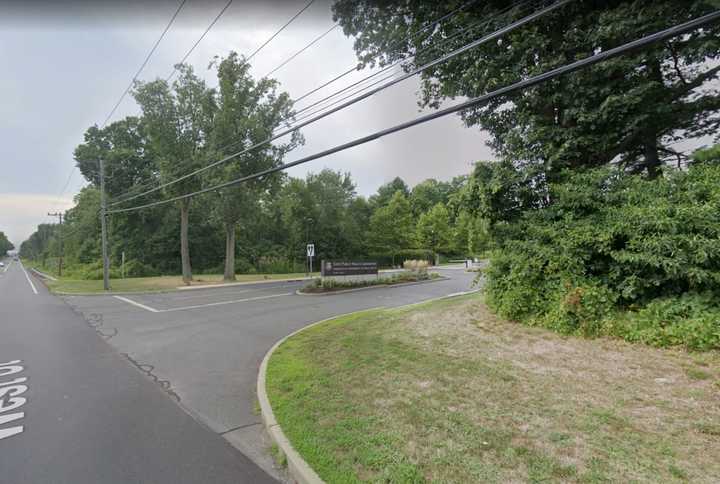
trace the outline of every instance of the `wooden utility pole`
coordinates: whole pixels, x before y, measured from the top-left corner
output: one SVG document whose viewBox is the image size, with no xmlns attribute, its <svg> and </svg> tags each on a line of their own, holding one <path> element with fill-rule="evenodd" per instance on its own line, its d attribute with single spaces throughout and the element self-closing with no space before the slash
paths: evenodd
<svg viewBox="0 0 720 484">
<path fill-rule="evenodd" d="M 63 212 L 57 212 L 53 213 L 48 213 L 48 216 L 59 217 L 59 227 L 58 231 L 59 247 L 58 270 L 58 277 L 62 277 L 63 257 L 64 253 L 63 246 Z"/>
<path fill-rule="evenodd" d="M 101 206 L 101 230 L 102 248 L 103 270 L 103 286 L 105 291 L 110 291 L 109 276 L 109 263 L 107 245 L 107 224 L 106 226 L 107 209 L 105 187 L 105 182 L 104 163 L 102 159 L 99 160 L 100 176 Z"/>
</svg>

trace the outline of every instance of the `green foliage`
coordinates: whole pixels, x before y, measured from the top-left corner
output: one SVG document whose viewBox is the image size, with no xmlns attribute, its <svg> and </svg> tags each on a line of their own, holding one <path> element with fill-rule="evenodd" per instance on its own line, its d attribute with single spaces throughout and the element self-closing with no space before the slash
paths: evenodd
<svg viewBox="0 0 720 484">
<path fill-rule="evenodd" d="M 398 189 L 387 204 L 375 210 L 370 220 L 369 229 L 369 242 L 372 249 L 378 252 L 391 254 L 395 256 L 400 250 L 414 245 L 414 225 L 410 205 L 404 193 Z"/>
<path fill-rule="evenodd" d="M 420 215 L 417 225 L 417 240 L 421 246 L 430 250 L 435 253 L 441 252 L 445 252 L 449 249 L 452 233 L 449 221 L 449 213 L 443 202 L 439 202 L 429 210 Z"/>
<path fill-rule="evenodd" d="M 14 246 L 8 239 L 5 234 L 1 231 L 0 232 L 0 256 L 5 256 L 9 250 L 14 250 Z"/>
<path fill-rule="evenodd" d="M 657 175 L 662 160 L 675 157 L 670 145 L 680 130 L 688 136 L 718 135 L 720 98 L 715 80 L 720 70 L 720 24 L 714 23 L 692 32 L 542 84 L 517 94 L 498 97 L 486 105 L 461 113 L 467 125 L 480 125 L 492 135 L 491 145 L 503 159 L 518 163 L 539 165 L 547 175 L 568 168 L 603 166 L 618 156 L 623 165 Z M 436 107 L 449 98 L 479 96 L 524 79 L 696 18 L 717 8 L 716 1 L 700 0 L 615 0 L 600 2 L 572 2 L 494 41 L 477 46 L 422 73 L 421 104 Z M 384 66 L 411 55 L 412 68 L 435 60 L 441 53 L 427 46 L 443 41 L 443 54 L 466 44 L 468 38 L 459 31 L 485 24 L 478 36 L 499 29 L 528 14 L 527 7 L 508 8 L 508 2 L 387 2 L 383 0 L 337 0 L 333 5 L 334 15 L 347 35 L 355 37 L 354 47 L 361 63 Z M 462 5 L 464 12 L 423 35 L 414 35 L 428 24 Z"/>
<path fill-rule="evenodd" d="M 561 181 L 548 184 L 549 203 L 545 208 L 525 210 L 515 220 L 498 222 L 494 227 L 500 248 L 493 253 L 487 273 L 488 303 L 504 317 L 553 328 L 566 333 L 593 335 L 608 333 L 636 341 L 666 346 L 680 344 L 699 349 L 718 347 L 720 278 L 720 164 L 696 164 L 688 172 L 677 172 L 651 181 L 605 169 L 563 174 Z"/>
</svg>

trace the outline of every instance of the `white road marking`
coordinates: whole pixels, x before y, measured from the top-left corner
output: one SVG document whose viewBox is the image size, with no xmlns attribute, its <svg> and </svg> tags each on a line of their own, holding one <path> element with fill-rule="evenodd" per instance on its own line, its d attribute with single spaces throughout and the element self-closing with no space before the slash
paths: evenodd
<svg viewBox="0 0 720 484">
<path fill-rule="evenodd" d="M 260 296 L 249 298 L 228 301 L 224 301 L 183 307 L 160 310 L 160 312 L 170 312 L 186 310 L 191 309 L 197 309 L 199 308 L 216 306 L 246 302 L 273 298 L 294 295 L 294 291 L 289 293 L 277 294 L 264 296 Z"/>
<path fill-rule="evenodd" d="M 113 296 L 117 299 L 123 301 L 127 303 L 154 313 L 161 312 L 158 310 L 153 308 L 134 301 L 130 299 L 120 296 Z"/>
<path fill-rule="evenodd" d="M 173 312 L 195 309 L 246 302 L 281 297 L 295 295 L 294 291 L 289 293 L 275 294 L 234 300 L 209 303 L 175 308 L 163 309 L 158 309 L 145 305 L 124 297 L 118 296 L 113 296 L 117 299 L 146 310 L 150 312 L 158 313 Z"/>
<path fill-rule="evenodd" d="M 26 402 L 26 398 L 19 396 L 25 393 L 29 388 L 25 385 L 20 385 L 28 380 L 26 377 L 20 377 L 10 381 L 0 381 L 0 425 L 4 425 L 11 422 L 24 418 L 25 412 L 5 413 L 16 409 L 23 406 Z M 4 363 L 0 363 L 0 377 L 4 377 L 22 372 L 25 368 L 20 365 L 21 360 L 15 360 Z M 19 426 L 0 428 L 0 440 L 22 433 L 24 430 L 24 426 L 20 425 Z"/>
<path fill-rule="evenodd" d="M 30 278 L 22 263 L 20 263 L 20 265 L 22 269 L 24 274 L 34 293 L 35 295 L 36 293 L 37 296 L 38 292 L 36 288 Z"/>
</svg>

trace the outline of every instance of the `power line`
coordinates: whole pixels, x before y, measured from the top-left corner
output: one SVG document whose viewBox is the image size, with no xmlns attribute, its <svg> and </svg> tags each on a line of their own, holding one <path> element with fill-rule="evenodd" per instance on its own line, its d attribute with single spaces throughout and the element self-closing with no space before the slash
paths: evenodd
<svg viewBox="0 0 720 484">
<path fill-rule="evenodd" d="M 296 13 L 268 39 L 254 51 L 250 55 L 246 60 L 246 62 L 252 58 L 266 46 L 296 19 L 313 4 L 314 0 L 312 0 Z M 182 64 L 202 40 L 209 31 L 229 7 L 233 0 L 229 0 L 228 2 L 214 19 L 201 36 L 195 43 L 178 64 Z M 166 82 L 170 80 L 177 70 L 176 67 L 166 79 Z M 291 59 L 285 62 L 285 63 L 289 62 Z"/>
<path fill-rule="evenodd" d="M 209 25 L 203 33 L 183 57 L 180 62 L 175 65 L 172 72 L 165 78 L 167 83 L 174 75 L 177 71 L 177 64 L 183 64 L 185 61 L 213 27 L 216 23 L 229 7 L 232 4 L 233 0 L 229 0 L 225 6 L 221 10 Z"/>
<path fill-rule="evenodd" d="M 261 50 L 268 44 L 287 27 L 298 17 L 307 9 L 314 3 L 314 0 L 310 0 L 305 6 L 292 17 L 278 30 L 269 38 L 254 51 L 250 55 L 246 60 L 248 62 Z"/>
<path fill-rule="evenodd" d="M 393 49 L 402 43 L 407 42 L 409 38 L 417 35 L 425 31 L 430 28 L 434 28 L 442 22 L 456 15 L 471 5 L 477 2 L 477 0 L 470 0 L 458 8 L 443 16 L 423 27 L 418 31 L 407 36 L 399 42 L 393 45 Z M 357 71 L 359 66 L 356 64 L 351 67 L 342 73 L 319 86 L 303 94 L 293 101 L 295 103 L 299 102 L 323 88 L 331 84 L 355 71 Z"/>
<path fill-rule="evenodd" d="M 290 62 L 299 55 L 338 27 L 340 25 L 336 24 L 329 29 L 317 37 L 309 43 L 273 69 L 263 76 L 263 78 L 267 78 Z"/>
<path fill-rule="evenodd" d="M 314 103 L 307 106 L 281 121 L 286 122 L 298 114 L 310 109 L 321 103 L 346 91 L 351 88 L 385 72 L 425 51 L 435 49 L 440 46 L 434 45 L 427 47 L 407 58 L 397 60 L 392 64 L 373 74 L 353 83 Z M 455 33 L 441 42 L 440 47 L 458 36 L 473 30 L 481 26 L 486 26 L 494 19 L 502 16 L 514 8 L 530 3 L 530 0 L 518 0 L 509 6 L 481 22 L 478 22 Z M 409 34 L 403 39 L 394 44 L 393 48 L 403 43 L 429 29 L 434 28 L 442 22 L 456 15 L 471 5 L 477 2 L 477 0 L 471 0 L 456 9 L 427 24 L 415 32 Z M 352 68 L 291 102 L 294 104 L 313 93 L 334 82 L 356 69 Z M 114 205 L 135 198 L 135 194 L 127 192 L 119 197 L 110 205 Z M 268 40 L 271 40 L 303 12 L 313 2 L 311 1 L 285 24 L 285 25 Z M 218 151 L 223 151 L 242 143 L 242 139 L 225 144 Z M 143 196 L 139 192 L 152 185 L 148 183 L 137 185 L 132 188 L 137 192 L 137 196 Z M 248 59 L 257 53 L 267 42 L 255 51 Z M 371 87 L 379 83 L 379 81 L 371 84 L 364 89 Z M 388 79 L 393 76 L 386 76 L 382 80 Z M 301 117 L 305 119 L 312 114 Z M 307 44 L 301 51 L 309 47 Z M 322 109 L 313 112 L 313 114 L 323 110 Z M 351 97 L 346 95 L 343 100 Z M 334 101 L 331 105 L 338 104 Z M 535 0 L 535 4 L 540 0 Z M 325 106 L 324 109 L 330 106 Z"/>
<path fill-rule="evenodd" d="M 383 90 L 423 71 L 450 59 L 484 43 L 498 38 L 509 32 L 566 4 L 575 0 L 561 0 L 544 8 L 490 34 L 484 36 L 416 69 L 371 90 L 332 109 L 300 123 L 242 150 L 203 167 L 197 169 L 187 174 L 143 192 L 108 204 L 113 206 L 154 192 L 206 171 L 288 134 L 346 108 Z"/>
<path fill-rule="evenodd" d="M 463 28 L 449 37 L 445 39 L 439 44 L 434 44 L 426 47 L 406 58 L 400 59 L 378 71 L 343 88 L 297 111 L 293 114 L 295 123 L 304 120 L 365 90 L 397 75 L 397 73 L 390 74 L 361 88 L 310 113 L 304 115 L 297 118 L 298 115 L 343 93 L 360 84 L 391 70 L 401 64 L 409 65 L 418 55 L 431 50 L 435 50 L 442 47 L 458 37 L 490 24 L 494 18 L 500 17 L 516 7 L 529 2 L 525 0 L 508 7 L 490 18 Z"/>
<path fill-rule="evenodd" d="M 111 213 L 128 212 L 172 202 L 221 189 L 255 179 L 343 151 L 432 120 L 460 111 L 481 106 L 496 98 L 529 88 L 555 78 L 607 60 L 656 42 L 689 32 L 708 23 L 720 20 L 720 10 L 714 12 L 695 19 L 655 33 L 611 49 L 559 67 L 546 72 L 447 108 L 437 111 L 354 140 L 324 151 L 247 176 L 223 183 L 187 194 L 134 207 L 112 210 Z"/>
<path fill-rule="evenodd" d="M 187 0 L 182 0 L 180 4 L 176 10 L 160 36 L 155 43 L 138 70 L 135 74 L 117 102 L 102 124 L 101 129 L 105 127 L 105 126 L 117 109 L 136 81 L 138 77 L 145 67 L 153 54 L 168 31 L 181 10 L 185 4 Z"/>
<path fill-rule="evenodd" d="M 103 122 L 101 129 L 105 127 L 105 126 L 122 102 L 138 77 L 144 69 L 157 48 L 172 25 L 181 10 L 185 4 L 187 0 L 182 0 L 159 37 L 156 41 L 139 68 L 122 94 Z M 74 174 L 77 167 L 73 165 L 64 187 L 59 196 L 60 197 L 65 193 Z"/>
</svg>

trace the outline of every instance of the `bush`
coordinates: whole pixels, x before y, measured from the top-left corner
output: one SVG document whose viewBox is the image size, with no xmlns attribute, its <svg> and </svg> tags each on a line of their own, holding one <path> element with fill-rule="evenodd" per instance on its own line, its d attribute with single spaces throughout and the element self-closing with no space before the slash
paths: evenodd
<svg viewBox="0 0 720 484">
<path fill-rule="evenodd" d="M 549 186 L 549 206 L 524 212 L 514 221 L 495 224 L 499 247 L 491 256 L 486 288 L 488 304 L 500 314 L 511 319 L 544 326 L 566 333 L 593 335 L 607 333 L 660 346 L 683 345 L 694 348 L 720 348 L 717 335 L 720 304 L 720 164 L 695 164 L 686 172 L 672 172 L 663 178 L 652 180 L 602 169 L 564 175 L 562 181 Z"/>
<path fill-rule="evenodd" d="M 125 262 L 125 277 L 146 277 L 155 276 L 159 275 L 159 271 L 148 265 L 136 260 L 131 260 Z"/>
<path fill-rule="evenodd" d="M 403 268 L 409 271 L 413 272 L 417 274 L 422 274 L 427 273 L 428 268 L 429 264 L 427 260 L 405 260 L 403 263 Z"/>
<path fill-rule="evenodd" d="M 366 259 L 369 260 L 376 261 L 379 267 L 391 267 L 399 265 L 405 260 L 427 260 L 431 266 L 434 262 L 434 255 L 432 251 L 423 249 L 404 249 L 395 253 L 393 258 L 393 254 L 372 254 Z"/>
</svg>

